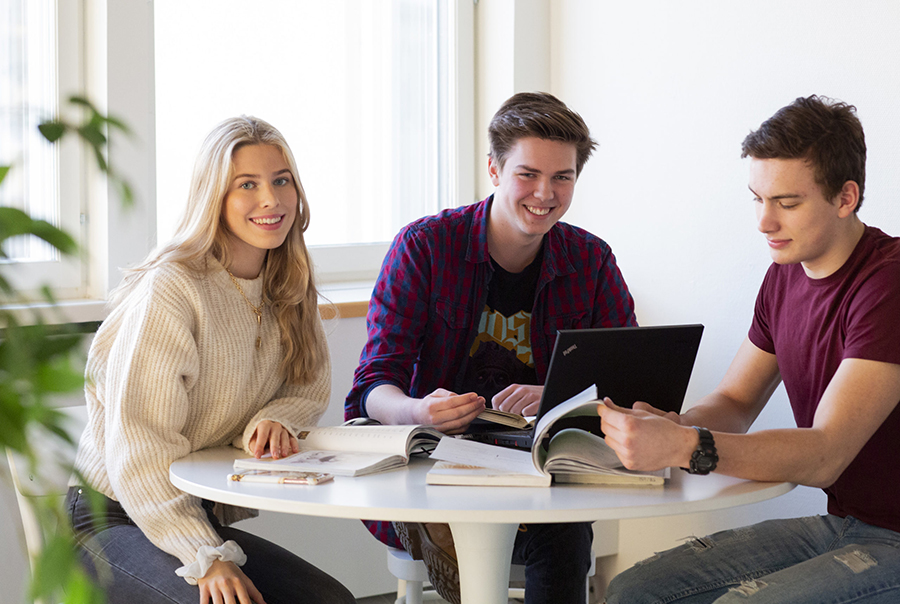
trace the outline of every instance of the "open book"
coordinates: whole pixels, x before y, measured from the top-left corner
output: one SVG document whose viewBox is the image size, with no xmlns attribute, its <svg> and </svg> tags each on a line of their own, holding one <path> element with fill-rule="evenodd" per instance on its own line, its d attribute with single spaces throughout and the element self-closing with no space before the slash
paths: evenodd
<svg viewBox="0 0 900 604">
<path fill-rule="evenodd" d="M 361 425 L 353 426 L 314 427 L 301 429 L 298 436 L 300 452 L 285 458 L 276 460 L 267 455 L 261 459 L 251 457 L 234 460 L 234 470 L 256 469 L 329 473 L 338 476 L 357 476 L 384 471 L 407 465 L 411 453 L 432 450 L 443 435 L 435 429 L 424 426 L 398 425 Z"/>
<path fill-rule="evenodd" d="M 662 485 L 670 473 L 669 468 L 655 472 L 637 472 L 624 468 L 615 453 L 599 436 L 578 428 L 566 428 L 554 434 L 545 448 L 542 444 L 554 423 L 562 418 L 596 414 L 599 401 L 596 397 L 596 388 L 592 386 L 578 395 L 555 407 L 542 417 L 535 429 L 534 444 L 530 452 L 509 449 L 472 441 L 447 437 L 442 439 L 432 454 L 432 458 L 439 460 L 427 475 L 427 483 L 432 484 L 522 486 L 549 486 L 553 477 L 558 482 L 602 484 Z"/>
<path fill-rule="evenodd" d="M 485 408 L 476 418 L 515 429 L 524 429 L 534 426 L 535 416 L 525 417 L 521 415 L 491 408 Z"/>
</svg>

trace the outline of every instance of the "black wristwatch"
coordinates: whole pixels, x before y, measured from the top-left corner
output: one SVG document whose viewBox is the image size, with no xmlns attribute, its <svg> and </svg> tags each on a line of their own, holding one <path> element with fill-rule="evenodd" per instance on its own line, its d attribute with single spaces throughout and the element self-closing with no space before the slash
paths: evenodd
<svg viewBox="0 0 900 604">
<path fill-rule="evenodd" d="M 691 474 L 706 475 L 715 470 L 719 459 L 712 434 L 705 428 L 694 426 L 699 436 L 699 443 L 691 458 L 689 468 L 680 468 Z"/>
</svg>

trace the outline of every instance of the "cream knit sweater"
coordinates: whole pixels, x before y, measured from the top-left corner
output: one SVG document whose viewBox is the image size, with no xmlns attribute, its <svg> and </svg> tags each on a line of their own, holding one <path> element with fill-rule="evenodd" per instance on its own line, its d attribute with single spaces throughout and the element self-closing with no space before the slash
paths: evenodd
<svg viewBox="0 0 900 604">
<path fill-rule="evenodd" d="M 173 461 L 200 449 L 231 444 L 247 450 L 248 441 L 260 420 L 278 421 L 296 434 L 297 428 L 315 424 L 326 408 L 330 394 L 330 364 L 325 367 L 310 385 L 286 385 L 277 370 L 283 354 L 277 322 L 267 306 L 263 312 L 260 350 L 256 350 L 257 319 L 219 262 L 209 257 L 207 274 L 200 275 L 173 263 L 153 270 L 101 325 L 92 344 L 87 365 L 86 401 L 90 419 L 79 445 L 75 466 L 90 487 L 119 502 L 153 544 L 190 565 L 202 545 L 217 547 L 223 542 L 209 523 L 198 499 L 175 488 L 168 480 L 168 467 Z M 248 299 L 256 305 L 261 298 L 262 279 L 238 280 Z M 251 511 L 218 506 L 217 513 L 225 523 L 254 515 Z M 324 333 L 319 325 L 323 356 L 328 359 Z"/>
</svg>

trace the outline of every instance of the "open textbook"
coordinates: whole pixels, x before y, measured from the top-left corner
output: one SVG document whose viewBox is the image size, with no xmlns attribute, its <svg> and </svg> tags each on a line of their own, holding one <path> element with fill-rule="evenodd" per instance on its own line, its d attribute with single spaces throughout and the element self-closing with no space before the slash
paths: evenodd
<svg viewBox="0 0 900 604">
<path fill-rule="evenodd" d="M 533 427 L 535 419 L 535 416 L 525 417 L 521 415 L 492 408 L 486 408 L 476 417 L 480 420 L 516 429 L 523 429 Z"/>
<path fill-rule="evenodd" d="M 562 418 L 596 414 L 597 405 L 596 388 L 593 386 L 556 407 L 543 416 L 535 428 L 534 444 L 530 452 L 505 448 L 467 440 L 444 437 L 432 454 L 432 458 L 439 460 L 429 472 L 426 480 L 430 484 L 519 486 L 549 486 L 554 476 L 557 482 L 638 485 L 661 485 L 669 475 L 669 469 L 652 472 L 637 472 L 624 468 L 614 451 L 599 436 L 578 428 L 566 428 L 555 433 L 544 448 L 542 444 L 555 422 Z"/>
<path fill-rule="evenodd" d="M 234 460 L 234 470 L 257 469 L 329 473 L 338 476 L 357 476 L 385 471 L 406 465 L 411 454 L 421 451 L 431 451 L 443 435 L 431 427 L 406 425 L 361 425 L 353 426 L 314 427 L 301 429 L 298 435 L 300 451 L 288 457 L 276 460 L 267 455 L 260 460 L 252 457 Z"/>
</svg>

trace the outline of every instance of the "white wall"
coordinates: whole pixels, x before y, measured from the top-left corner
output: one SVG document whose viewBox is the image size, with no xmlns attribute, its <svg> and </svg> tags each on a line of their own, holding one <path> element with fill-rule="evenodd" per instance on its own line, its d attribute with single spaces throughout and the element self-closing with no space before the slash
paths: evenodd
<svg viewBox="0 0 900 604">
<path fill-rule="evenodd" d="M 896 35 L 900 4 L 887 0 L 851 4 L 837 0 L 726 2 L 697 0 L 624 2 L 585 0 L 560 0 L 551 3 L 551 91 L 584 116 L 600 146 L 581 177 L 567 220 L 595 232 L 611 244 L 637 303 L 638 320 L 643 324 L 702 322 L 706 327 L 687 401 L 694 401 L 715 386 L 747 331 L 758 285 L 770 261 L 763 238 L 756 230 L 752 198 L 747 189 L 747 160 L 740 160 L 740 143 L 748 132 L 799 95 L 824 94 L 856 105 L 868 137 L 868 178 L 861 220 L 900 235 L 900 215 L 894 206 L 900 183 L 898 160 L 900 133 L 896 101 L 900 88 L 900 39 Z M 714 514 L 621 523 L 618 570 L 687 536 L 749 523 L 763 518 L 824 512 L 824 494 L 805 487 L 771 502 Z M 782 387 L 757 422 L 757 427 L 794 425 Z"/>
</svg>

